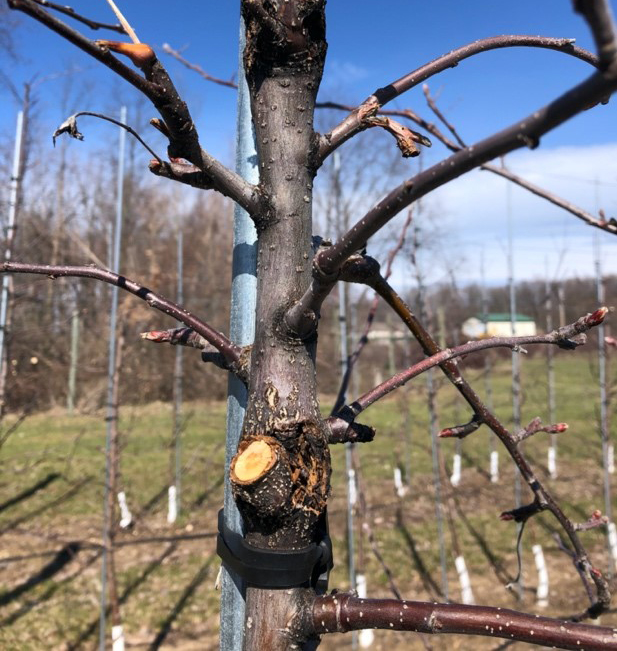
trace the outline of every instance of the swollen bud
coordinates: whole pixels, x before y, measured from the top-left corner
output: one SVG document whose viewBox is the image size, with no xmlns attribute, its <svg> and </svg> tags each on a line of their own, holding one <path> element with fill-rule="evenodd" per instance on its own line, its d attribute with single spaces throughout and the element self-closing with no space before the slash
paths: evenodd
<svg viewBox="0 0 617 651">
<path fill-rule="evenodd" d="M 606 315 L 609 311 L 607 307 L 602 307 L 589 314 L 585 319 L 585 321 L 588 326 L 591 327 L 597 326 L 603 322 Z"/>
<path fill-rule="evenodd" d="M 144 43 L 130 43 L 102 40 L 97 40 L 96 44 L 103 49 L 112 51 L 127 56 L 135 66 L 141 68 L 153 62 L 156 57 L 154 52 L 150 46 Z"/>
</svg>

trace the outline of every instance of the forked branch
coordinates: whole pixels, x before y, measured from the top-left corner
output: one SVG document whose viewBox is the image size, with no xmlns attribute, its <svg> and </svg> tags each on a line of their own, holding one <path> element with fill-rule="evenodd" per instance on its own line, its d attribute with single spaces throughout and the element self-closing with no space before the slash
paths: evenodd
<svg viewBox="0 0 617 651">
<path fill-rule="evenodd" d="M 383 106 L 400 95 L 446 69 L 456 66 L 460 61 L 480 53 L 495 49 L 514 47 L 532 47 L 556 50 L 578 58 L 594 66 L 599 66 L 599 58 L 583 49 L 573 45 L 573 39 L 520 35 L 491 37 L 479 40 L 454 50 L 428 63 L 383 87 L 378 89 L 356 108 L 339 124 L 321 138 L 318 160 L 318 166 L 337 148 L 352 136 L 367 128 L 366 117 L 373 115 Z"/>
<path fill-rule="evenodd" d="M 199 170 L 208 180 L 208 186 L 231 198 L 253 215 L 260 211 L 261 197 L 256 187 L 248 183 L 201 148 L 197 131 L 187 106 L 178 93 L 167 72 L 156 56 L 154 50 L 144 43 L 123 43 L 102 40 L 92 41 L 43 9 L 36 0 L 8 0 L 9 6 L 29 15 L 109 68 L 130 83 L 150 100 L 163 118 L 164 132 L 169 139 L 168 153 L 171 160 L 185 159 Z M 126 56 L 143 72 L 143 76 L 116 58 L 112 51 Z M 156 165 L 152 170 L 155 174 L 162 171 L 159 175 L 174 178 L 174 174 L 166 173 L 166 166 Z"/>
<path fill-rule="evenodd" d="M 589 106 L 604 100 L 617 89 L 617 64 L 608 74 L 596 73 L 588 79 L 546 106 L 506 129 L 474 145 L 465 148 L 405 181 L 387 195 L 336 243 L 318 253 L 315 261 L 320 273 L 327 276 L 333 274 L 349 256 L 404 208 L 435 189 L 490 160 L 525 146 L 536 147 L 543 135 Z"/>
<path fill-rule="evenodd" d="M 601 212 L 599 220 L 588 212 L 572 203 L 538 186 L 515 174 L 505 167 L 488 163 L 480 166 L 480 168 L 507 179 L 519 186 L 561 208 L 572 214 L 587 224 L 613 234 L 617 234 L 617 222 L 613 219 L 607 220 Z M 436 128 L 430 128 L 435 125 L 427 125 L 428 130 L 434 135 L 447 147 L 452 151 L 459 151 L 466 144 L 453 124 L 443 114 L 430 94 L 428 87 L 425 85 L 423 90 L 429 106 L 438 119 L 445 125 L 459 144 L 454 143 L 446 137 Z"/>
<path fill-rule="evenodd" d="M 126 34 L 124 27 L 120 24 L 108 24 L 92 20 L 79 14 L 70 6 L 56 4 L 47 0 L 33 0 L 38 4 L 68 16 L 72 18 L 94 30 L 103 29 L 120 33 L 121 34 Z"/>
</svg>

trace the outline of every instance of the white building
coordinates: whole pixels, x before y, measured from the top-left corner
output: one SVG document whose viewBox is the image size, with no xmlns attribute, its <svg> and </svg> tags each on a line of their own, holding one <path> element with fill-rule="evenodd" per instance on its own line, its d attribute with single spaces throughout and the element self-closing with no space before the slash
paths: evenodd
<svg viewBox="0 0 617 651">
<path fill-rule="evenodd" d="M 490 313 L 486 315 L 486 324 L 482 315 L 478 315 L 471 317 L 464 321 L 461 328 L 464 336 L 474 339 L 478 339 L 486 337 L 534 336 L 537 333 L 535 321 L 530 317 L 520 314 L 515 315 L 514 333 L 512 326 L 512 321 L 510 313 Z"/>
</svg>

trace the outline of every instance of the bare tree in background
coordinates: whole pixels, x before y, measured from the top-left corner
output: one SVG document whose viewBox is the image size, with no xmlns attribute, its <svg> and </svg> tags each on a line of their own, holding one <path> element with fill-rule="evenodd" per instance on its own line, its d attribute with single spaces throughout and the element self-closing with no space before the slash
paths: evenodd
<svg viewBox="0 0 617 651">
<path fill-rule="evenodd" d="M 131 42 L 92 41 L 51 14 L 55 9 L 95 28 L 102 26 L 46 0 L 8 0 L 8 5 L 33 17 L 76 45 L 140 90 L 160 113 L 150 122 L 169 139 L 168 160 L 151 151 L 150 171 L 156 175 L 227 196 L 248 212 L 258 231 L 258 287 L 255 345 L 241 348 L 200 318 L 139 283 L 99 268 L 19 263 L 3 264 L 4 272 L 87 277 L 118 285 L 186 325 L 184 342 L 205 349 L 205 358 L 238 377 L 248 388 L 249 397 L 242 438 L 228 474 L 246 529 L 244 542 L 225 537 L 224 559 L 247 578 L 245 648 L 279 650 L 313 646 L 321 635 L 370 627 L 436 633 L 476 634 L 572 649 L 617 648 L 614 630 L 487 607 L 391 600 L 365 600 L 346 593 L 319 594 L 328 565 L 325 523 L 331 472 L 329 445 L 347 441 L 370 442 L 377 433 L 357 421 L 363 410 L 428 369 L 438 365 L 469 405 L 470 421 L 443 429 L 440 435 L 466 437 L 484 423 L 495 433 L 515 462 L 529 490 L 527 503 L 501 516 L 523 524 L 542 510 L 550 512 L 562 527 L 589 602 L 575 619 L 598 616 L 610 607 L 608 582 L 589 558 L 578 532 L 605 522 L 597 513 L 586 523 L 576 524 L 567 517 L 520 450 L 520 442 L 538 432 L 558 431 L 562 424 L 543 425 L 536 419 L 521 431 L 512 432 L 489 410 L 458 370 L 456 358 L 485 348 L 542 344 L 573 348 L 583 343 L 585 332 L 602 322 L 608 310 L 602 307 L 547 335 L 483 340 L 444 351 L 380 273 L 379 263 L 364 253 L 365 243 L 405 208 L 454 178 L 521 147 L 535 148 L 544 134 L 582 111 L 607 100 L 617 88 L 617 36 L 607 0 L 577 0 L 573 4 L 592 30 L 598 52 L 597 56 L 575 47 L 570 40 L 535 36 L 499 36 L 463 46 L 376 90 L 325 135 L 314 132 L 313 117 L 326 54 L 325 0 L 240 0 L 246 31 L 244 66 L 250 92 L 261 180 L 253 186 L 203 150 L 188 108 L 152 48 L 140 42 L 127 24 L 122 28 Z M 409 178 L 384 196 L 331 245 L 312 238 L 312 193 L 314 178 L 327 158 L 346 142 L 369 127 L 389 131 L 404 156 L 414 156 L 429 139 L 394 120 L 383 107 L 403 93 L 462 60 L 490 49 L 522 46 L 548 48 L 586 61 L 593 70 L 587 79 L 508 128 L 470 146 L 462 146 L 449 157 Z M 323 301 L 340 281 L 370 285 L 406 324 L 427 357 L 349 403 L 328 419 L 321 416 L 316 388 L 315 365 L 320 312 Z M 285 590 L 273 583 L 272 575 L 283 566 L 289 574 Z M 56 131 L 80 137 L 75 115 Z M 275 561 L 270 572 L 266 571 L 266 556 Z"/>
</svg>

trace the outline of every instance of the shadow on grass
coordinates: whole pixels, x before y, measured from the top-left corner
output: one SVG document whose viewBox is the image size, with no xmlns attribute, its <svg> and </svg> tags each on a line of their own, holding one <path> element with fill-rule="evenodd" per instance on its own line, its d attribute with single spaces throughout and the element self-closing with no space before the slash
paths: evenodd
<svg viewBox="0 0 617 651">
<path fill-rule="evenodd" d="M 402 509 L 399 507 L 396 512 L 396 524 L 397 528 L 403 537 L 409 549 L 412 558 L 424 587 L 431 597 L 435 598 L 442 595 L 442 591 L 432 577 L 419 553 L 414 539 L 409 531 L 406 527 L 403 518 Z"/>
<path fill-rule="evenodd" d="M 176 550 L 178 544 L 174 543 L 166 548 L 162 554 L 149 564 L 139 576 L 131 583 L 127 585 L 119 596 L 119 601 L 120 605 L 124 604 L 130 596 L 163 562 L 168 557 Z M 99 628 L 100 619 L 97 616 L 79 636 L 75 641 L 66 646 L 67 651 L 77 651 Z M 106 611 L 108 616 L 110 612 L 109 605 Z"/>
<path fill-rule="evenodd" d="M 92 480 L 92 477 L 86 477 L 76 484 L 72 486 L 69 490 L 53 500 L 44 504 L 38 508 L 19 517 L 10 522 L 0 529 L 0 535 L 1 535 L 11 530 L 27 521 L 36 517 L 45 511 L 59 505 L 75 496 L 88 483 Z"/>
<path fill-rule="evenodd" d="M 503 561 L 494 554 L 486 540 L 472 524 L 467 517 L 462 508 L 457 497 L 453 493 L 453 502 L 458 518 L 464 525 L 484 555 L 499 581 L 504 585 L 512 583 L 514 579 L 507 571 L 504 567 Z"/>
<path fill-rule="evenodd" d="M 208 559 L 186 587 L 182 594 L 165 620 L 155 638 L 149 647 L 149 651 L 154 651 L 158 650 L 171 630 L 173 624 L 196 591 L 206 578 L 208 574 L 209 568 L 216 556 L 214 553 Z"/>
<path fill-rule="evenodd" d="M 202 506 L 213 492 L 223 484 L 224 478 L 224 474 L 221 474 L 217 480 L 200 495 L 196 499 L 193 503 L 193 507 L 197 507 Z"/>
<path fill-rule="evenodd" d="M 75 579 L 80 575 L 98 559 L 101 553 L 99 550 L 89 558 L 80 569 L 70 576 L 51 584 L 40 597 L 25 602 L 17 610 L 7 617 L 0 621 L 0 627 L 5 627 L 11 625 L 38 605 L 44 603 L 48 600 L 64 585 Z"/>
<path fill-rule="evenodd" d="M 30 497 L 39 491 L 45 488 L 50 484 L 62 476 L 58 473 L 49 473 L 46 477 L 35 483 L 35 484 L 13 497 L 0 504 L 0 512 L 1 512 Z"/>
<path fill-rule="evenodd" d="M 5 606 L 25 593 L 34 588 L 41 583 L 51 578 L 73 560 L 79 552 L 82 545 L 78 542 L 70 542 L 61 549 L 50 562 L 46 564 L 43 568 L 16 587 L 0 595 L 0 606 Z"/>
</svg>

